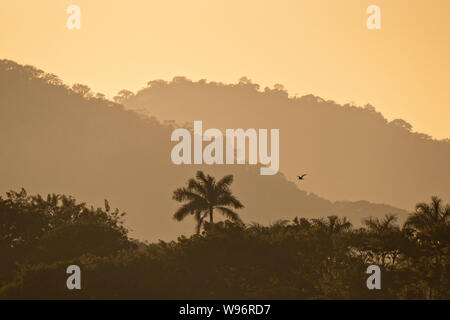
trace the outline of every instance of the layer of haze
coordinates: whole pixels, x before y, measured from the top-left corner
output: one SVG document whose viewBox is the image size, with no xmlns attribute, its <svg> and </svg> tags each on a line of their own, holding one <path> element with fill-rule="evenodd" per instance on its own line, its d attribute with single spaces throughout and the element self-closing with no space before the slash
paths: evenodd
<svg viewBox="0 0 450 320">
<path fill-rule="evenodd" d="M 0 196 L 7 190 L 19 190 L 23 187 L 31 193 L 61 193 L 75 196 L 78 200 L 99 206 L 106 197 L 112 205 L 128 211 L 127 224 L 133 231 L 133 235 L 141 239 L 155 240 L 160 239 L 171 240 L 182 234 L 189 235 L 194 231 L 193 218 L 179 223 L 172 218 L 179 204 L 172 199 L 172 191 L 181 186 L 200 169 L 218 178 L 231 173 L 235 178 L 232 189 L 246 207 L 238 213 L 246 223 L 254 221 L 266 224 L 282 219 L 292 219 L 296 216 L 311 218 L 331 215 L 346 216 L 356 225 L 369 216 L 379 217 L 389 213 L 398 214 L 401 220 L 406 216 L 406 211 L 383 204 L 374 204 L 367 201 L 342 201 L 332 202 L 316 195 L 299 189 L 300 185 L 288 181 L 282 173 L 271 176 L 260 176 L 258 167 L 246 165 L 200 166 L 174 165 L 170 158 L 171 147 L 170 136 L 174 126 L 150 118 L 146 118 L 104 99 L 91 97 L 80 91 L 70 89 L 55 77 L 29 66 L 21 66 L 11 61 L 0 60 L 0 120 L 1 136 L 5 142 L 0 150 Z M 446 143 L 440 149 L 418 148 L 427 151 L 428 159 L 436 159 L 436 151 L 444 159 L 449 159 L 450 144 Z M 237 99 L 241 93 L 255 91 L 245 84 L 234 88 L 227 87 Z M 447 174 L 448 160 L 443 166 L 438 158 L 434 163 L 432 170 L 443 170 Z M 208 95 L 209 89 L 201 85 L 200 90 Z M 261 98 L 273 101 L 273 94 Z M 191 90 L 195 97 L 198 90 Z M 312 117 L 309 122 L 316 121 Z M 442 175 L 441 180 L 448 176 Z M 447 193 L 441 192 L 447 198 Z"/>
<path fill-rule="evenodd" d="M 195 80 L 204 78 L 226 82 L 234 82 L 244 75 L 265 86 L 280 82 L 294 95 L 313 94 L 342 103 L 353 101 L 358 104 L 372 104 L 389 119 L 402 118 L 413 124 L 415 130 L 440 138 L 450 137 L 449 119 L 450 47 L 450 21 L 447 17 L 450 7 L 450 0 L 424 1 L 390 0 L 329 0 L 301 1 L 297 0 L 245 1 L 230 0 L 226 1 L 197 0 L 185 1 L 126 1 L 86 0 L 64 1 L 60 0 L 22 1 L 3 1 L 0 7 L 0 57 L 38 66 L 59 76 L 69 83 L 79 82 L 89 84 L 93 90 L 105 93 L 110 98 L 123 87 L 134 91 L 144 86 L 149 79 L 170 79 L 174 76 L 183 75 Z M 71 4 L 80 5 L 82 12 L 82 30 L 70 32 L 66 27 L 66 7 Z M 366 7 L 372 4 L 380 5 L 382 12 L 382 31 L 371 31 L 366 28 Z"/>
</svg>

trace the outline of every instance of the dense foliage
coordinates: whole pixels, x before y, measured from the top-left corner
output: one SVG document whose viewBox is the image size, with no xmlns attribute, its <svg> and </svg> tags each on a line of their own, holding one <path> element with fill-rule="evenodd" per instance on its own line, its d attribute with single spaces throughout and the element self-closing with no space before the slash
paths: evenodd
<svg viewBox="0 0 450 320">
<path fill-rule="evenodd" d="M 58 260 L 73 259 L 85 254 L 91 254 L 99 256 L 107 256 L 120 250 L 132 248 L 134 244 L 128 239 L 128 231 L 123 225 L 123 218 L 125 214 L 111 208 L 106 200 L 104 209 L 88 207 L 83 203 L 77 203 L 74 198 L 63 195 L 52 194 L 44 198 L 39 195 L 30 197 L 24 189 L 19 192 L 8 192 L 6 199 L 0 199 L 0 285 L 8 281 L 16 270 L 21 266 L 42 263 L 51 263 Z"/>
<path fill-rule="evenodd" d="M 151 116 L 157 116 L 159 120 L 142 116 L 89 90 L 85 85 L 77 84 L 69 87 L 54 75 L 30 66 L 24 66 L 8 60 L 0 60 L 0 131 L 4 142 L 1 149 L 0 186 L 1 193 L 21 185 L 37 193 L 55 192 L 74 195 L 89 203 L 95 203 L 105 197 L 117 206 L 127 209 L 127 222 L 136 237 L 152 241 L 176 239 L 178 235 L 191 233 L 195 222 L 189 217 L 185 223 L 174 224 L 169 212 L 173 213 L 176 205 L 169 196 L 175 188 L 183 185 L 186 178 L 194 175 L 196 170 L 203 170 L 218 178 L 230 174 L 234 174 L 233 193 L 246 205 L 241 217 L 246 221 L 256 221 L 266 225 L 278 219 L 292 219 L 298 215 L 307 218 L 333 215 L 346 216 L 359 228 L 362 217 L 383 217 L 386 212 L 397 213 L 399 223 L 405 221 L 408 211 L 391 206 L 399 202 L 402 208 L 412 208 L 416 201 L 437 193 L 445 199 L 450 199 L 450 143 L 422 139 L 416 134 L 389 124 L 377 113 L 361 108 L 337 105 L 308 97 L 296 99 L 286 98 L 279 89 L 265 93 L 256 91 L 247 80 L 235 85 L 205 84 L 174 80 L 168 86 L 151 83 L 151 97 L 138 94 L 143 103 L 134 99 L 133 108 L 149 105 L 144 101 L 151 101 Z M 174 143 L 170 142 L 171 133 L 180 124 L 201 118 L 207 128 L 280 128 L 281 166 L 290 165 L 295 170 L 292 174 L 280 167 L 280 173 L 272 176 L 261 176 L 259 167 L 251 165 L 214 165 L 176 166 L 169 158 Z M 298 174 L 297 170 L 307 170 L 310 175 L 300 186 L 291 182 Z M 363 201 L 329 201 L 326 195 L 333 199 L 360 199 Z M 125 99 L 131 94 L 123 91 L 120 96 Z M 174 119 L 176 123 L 163 123 L 164 119 Z M 222 216 L 217 209 L 214 218 Z M 189 118 L 177 118 L 185 113 Z"/>
<path fill-rule="evenodd" d="M 383 219 L 368 219 L 363 228 L 354 229 L 347 219 L 334 216 L 321 219 L 296 218 L 292 221 L 280 221 L 270 226 L 227 221 L 212 224 L 204 221 L 204 232 L 188 237 L 179 237 L 177 241 L 145 244 L 130 240 L 118 211 L 111 211 L 107 203 L 105 209 L 89 208 L 69 197 L 56 195 L 44 199 L 39 196 L 29 196 L 23 191 L 8 193 L 8 198 L 0 201 L 2 276 L 3 286 L 0 290 L 0 297 L 8 299 L 26 298 L 151 299 L 303 299 L 450 299 L 450 259 L 449 254 L 450 232 L 450 205 L 444 207 L 440 199 L 434 197 L 430 204 L 420 203 L 403 226 L 397 226 L 394 216 L 388 215 Z M 82 290 L 69 291 L 66 287 L 66 267 L 71 264 L 80 265 L 82 272 Z M 372 264 L 378 264 L 382 271 L 382 290 L 368 290 L 366 286 L 366 268 Z"/>
</svg>

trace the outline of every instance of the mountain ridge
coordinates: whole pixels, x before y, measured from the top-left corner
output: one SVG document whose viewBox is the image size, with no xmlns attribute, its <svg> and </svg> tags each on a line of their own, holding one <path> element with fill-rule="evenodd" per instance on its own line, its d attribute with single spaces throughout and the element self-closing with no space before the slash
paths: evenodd
<svg viewBox="0 0 450 320">
<path fill-rule="evenodd" d="M 364 201 L 357 203 L 343 201 L 336 203 L 299 189 L 295 183 L 288 181 L 282 173 L 272 176 L 260 176 L 258 166 L 175 166 L 170 161 L 170 134 L 175 127 L 138 114 L 100 96 L 96 96 L 81 85 L 67 86 L 57 77 L 30 66 L 23 66 L 4 59 L 0 63 L 0 125 L 5 144 L 1 150 L 0 188 L 2 192 L 23 187 L 30 193 L 63 193 L 75 196 L 78 200 L 100 206 L 105 198 L 114 206 L 128 212 L 128 221 L 134 236 L 149 240 L 162 239 L 172 239 L 182 234 L 191 234 L 194 229 L 193 219 L 180 223 L 171 219 L 177 205 L 171 198 L 172 191 L 181 186 L 200 169 L 217 177 L 232 173 L 235 177 L 233 191 L 246 207 L 240 214 L 245 222 L 255 221 L 267 223 L 282 219 L 291 219 L 295 217 L 315 217 L 343 213 L 356 224 L 369 215 L 361 215 L 370 212 L 380 217 L 389 212 L 405 217 L 406 211 L 392 206 L 372 204 Z"/>
<path fill-rule="evenodd" d="M 114 98 L 130 109 L 149 113 L 161 120 L 169 120 L 182 125 L 197 120 L 202 120 L 206 127 L 220 128 L 280 128 L 280 171 L 285 173 L 289 180 L 295 181 L 298 170 L 309 172 L 312 179 L 305 181 L 304 188 L 332 200 L 345 199 L 355 201 L 363 199 L 376 203 L 387 203 L 404 208 L 413 208 L 417 199 L 428 198 L 432 195 L 438 195 L 446 199 L 450 198 L 450 139 L 437 140 L 423 133 L 413 132 L 412 125 L 401 119 L 389 121 L 371 105 L 360 107 L 348 104 L 343 105 L 311 95 L 291 97 L 281 84 L 272 89 L 267 87 L 263 90 L 244 76 L 237 84 L 227 84 L 203 80 L 195 82 L 183 77 L 176 77 L 171 81 L 149 81 L 148 86 L 135 93 L 125 90 Z"/>
</svg>

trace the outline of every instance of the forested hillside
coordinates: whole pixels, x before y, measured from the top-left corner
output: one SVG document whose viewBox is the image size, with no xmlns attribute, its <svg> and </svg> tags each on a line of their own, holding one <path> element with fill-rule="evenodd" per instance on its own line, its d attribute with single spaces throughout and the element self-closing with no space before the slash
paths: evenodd
<svg viewBox="0 0 450 320">
<path fill-rule="evenodd" d="M 134 112 L 125 110 L 122 105 L 106 100 L 102 95 L 92 93 L 87 86 L 79 84 L 69 88 L 56 76 L 29 66 L 22 66 L 4 59 L 0 64 L 0 125 L 3 142 L 0 152 L 0 191 L 4 192 L 24 188 L 32 193 L 59 193 L 68 194 L 98 206 L 102 205 L 104 199 L 109 199 L 114 206 L 127 209 L 129 226 L 133 235 L 141 239 L 156 240 L 160 239 L 171 240 L 182 234 L 191 234 L 194 230 L 194 223 L 176 224 L 170 214 L 177 208 L 171 197 L 171 191 L 201 168 L 214 175 L 221 176 L 232 173 L 235 177 L 234 189 L 246 206 L 241 215 L 244 222 L 268 223 L 283 219 L 291 219 L 296 216 L 311 217 L 334 215 L 345 215 L 356 224 L 370 216 L 382 216 L 387 213 L 397 213 L 403 220 L 407 212 L 388 205 L 359 202 L 332 202 L 321 197 L 301 190 L 302 186 L 288 181 L 283 173 L 272 176 L 260 176 L 257 166 L 224 165 L 220 166 L 175 166 L 170 159 L 170 152 L 173 145 L 170 140 L 173 125 L 162 123 L 155 119 L 141 116 Z M 281 148 L 281 162 L 289 161 L 286 152 L 289 147 L 284 144 Z M 312 172 L 310 182 L 320 178 Z M 331 177 L 327 184 L 333 183 Z"/>
<path fill-rule="evenodd" d="M 409 210 L 413 208 L 416 200 L 438 195 L 446 199 L 450 199 L 450 140 L 435 140 L 425 134 L 415 132 L 409 123 L 401 119 L 389 121 L 371 105 L 360 107 L 348 104 L 340 105 L 332 101 L 326 101 L 316 96 L 290 97 L 281 84 L 271 88 L 262 88 L 245 77 L 235 84 L 227 84 L 203 80 L 195 82 L 179 76 L 171 81 L 150 81 L 147 87 L 138 92 L 122 91 L 115 99 L 130 108 L 146 112 L 162 120 L 172 120 L 180 124 L 192 124 L 192 120 L 202 120 L 206 128 L 280 128 L 280 169 L 289 181 L 295 181 L 297 175 L 303 171 L 309 173 L 309 178 L 302 186 L 305 190 L 313 192 L 331 200 L 366 200 L 377 203 L 385 203 Z"/>
</svg>

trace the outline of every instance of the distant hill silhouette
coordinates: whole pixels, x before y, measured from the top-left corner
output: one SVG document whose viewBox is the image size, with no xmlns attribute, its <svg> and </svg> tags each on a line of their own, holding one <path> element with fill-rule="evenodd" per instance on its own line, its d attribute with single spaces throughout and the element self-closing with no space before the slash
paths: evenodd
<svg viewBox="0 0 450 320">
<path fill-rule="evenodd" d="M 161 120 L 173 120 L 179 124 L 201 119 L 205 128 L 280 128 L 280 169 L 290 181 L 296 181 L 300 171 L 310 174 L 300 187 L 333 200 L 345 199 L 350 200 L 365 199 L 374 202 L 386 203 L 411 210 L 417 200 L 439 195 L 445 199 L 450 199 L 450 139 L 438 141 L 424 134 L 413 132 L 411 124 L 399 119 L 389 122 L 372 106 L 358 107 L 350 105 L 342 105 L 311 95 L 291 98 L 281 84 L 273 89 L 262 89 L 245 77 L 236 84 L 225 84 L 203 80 L 194 82 L 182 77 L 176 77 L 170 83 L 161 80 L 148 82 L 148 86 L 135 94 L 124 90 L 115 99 L 130 108 L 147 112 Z"/>
<path fill-rule="evenodd" d="M 404 215 L 405 211 L 386 205 L 344 201 L 335 203 L 298 189 L 296 184 L 287 180 L 282 173 L 272 176 L 260 176 L 257 166 L 174 166 L 170 159 L 172 125 L 125 110 L 122 105 L 107 100 L 100 94 L 95 95 L 84 85 L 74 85 L 71 89 L 55 76 L 29 66 L 22 66 L 7 60 L 0 60 L 0 123 L 2 142 L 0 150 L 0 192 L 24 187 L 31 193 L 61 193 L 70 194 L 81 200 L 100 206 L 106 198 L 112 205 L 128 212 L 127 223 L 133 231 L 133 236 L 148 240 L 171 239 L 181 234 L 191 234 L 194 230 L 194 221 L 179 223 L 173 220 L 172 216 L 178 204 L 171 199 L 173 190 L 182 185 L 199 169 L 219 177 L 229 173 L 235 176 L 233 191 L 246 206 L 240 213 L 244 221 L 265 223 L 287 218 L 324 216 L 333 214 L 346 215 L 356 224 L 368 216 L 381 216 L 389 212 Z M 310 121 L 290 118 L 297 125 L 282 129 L 285 139 L 290 133 L 299 140 L 291 147 L 284 139 L 281 148 L 282 165 L 287 173 L 295 161 L 297 167 L 308 170 L 311 189 L 319 189 L 319 183 L 323 184 L 322 191 L 338 195 L 348 193 L 343 199 L 356 197 L 377 190 L 371 183 L 378 185 L 380 194 L 397 191 L 394 171 L 404 171 L 405 162 L 402 167 L 388 170 L 373 181 L 367 180 L 363 191 L 355 175 L 372 176 L 376 173 L 366 174 L 357 163 L 342 165 L 343 159 L 353 160 L 358 151 L 346 155 L 346 144 L 334 145 L 330 143 L 343 135 L 323 128 L 333 128 L 339 121 L 338 115 L 354 112 L 364 121 L 353 123 L 358 128 L 380 117 L 371 111 L 338 107 L 330 103 L 319 103 L 324 112 L 321 137 L 305 136 L 315 125 Z M 162 83 L 142 92 L 135 100 L 129 100 L 130 106 L 148 103 L 155 108 L 154 113 L 160 117 L 177 120 L 187 119 L 190 113 L 207 121 L 209 127 L 215 123 L 211 120 L 214 114 L 230 119 L 226 112 L 240 107 L 243 113 L 226 125 L 238 126 L 253 115 L 255 121 L 248 124 L 260 127 L 282 127 L 279 114 L 301 102 L 314 115 L 317 101 L 310 97 L 298 100 L 288 100 L 283 92 L 258 93 L 249 85 L 226 86 L 217 84 L 191 83 L 184 80 L 176 80 L 170 84 Z M 445 169 L 443 161 L 448 159 L 448 146 L 442 142 L 426 141 L 394 126 L 391 131 L 423 145 L 415 154 L 401 155 L 402 148 L 394 154 L 385 154 L 386 158 L 407 157 L 418 166 L 418 157 L 423 165 L 414 174 L 416 184 L 403 182 L 405 193 L 411 193 L 411 202 L 418 199 L 416 187 L 424 193 L 423 174 Z M 255 113 L 254 106 L 245 110 L 247 100 L 260 105 L 260 114 Z M 435 174 L 436 188 L 443 189 L 441 176 Z M 264 110 L 278 104 L 281 110 L 267 114 Z M 350 147 L 355 143 L 349 135 L 356 128 L 347 128 Z M 374 138 L 366 143 L 377 149 L 378 141 Z M 302 150 L 294 159 L 287 150 Z M 166 106 L 169 115 L 162 117 L 161 112 Z M 356 171 L 350 174 L 348 167 L 353 165 Z M 369 157 L 361 151 L 360 160 Z M 443 178 L 449 172 L 440 171 Z M 385 143 L 394 143 L 381 137 Z M 192 108 L 197 102 L 200 109 Z M 337 170 L 330 175 L 332 167 Z M 367 170 L 374 169 L 367 164 Z M 352 187 L 355 195 L 349 193 Z M 378 183 L 382 178 L 384 185 Z"/>
</svg>

